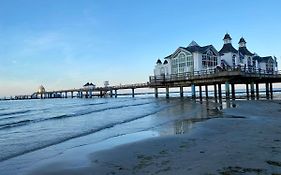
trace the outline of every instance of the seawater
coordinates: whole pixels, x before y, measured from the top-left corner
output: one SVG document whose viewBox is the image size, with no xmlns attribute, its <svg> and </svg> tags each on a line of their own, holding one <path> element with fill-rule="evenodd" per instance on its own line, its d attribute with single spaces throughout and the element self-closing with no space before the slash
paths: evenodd
<svg viewBox="0 0 281 175">
<path fill-rule="evenodd" d="M 6 160 L 29 152 L 63 142 L 72 139 L 86 135 L 93 134 L 100 132 L 107 132 L 107 128 L 117 127 L 117 132 L 106 136 L 106 138 L 111 137 L 129 132 L 135 132 L 148 129 L 167 122 L 172 122 L 182 118 L 195 117 L 190 114 L 198 112 L 196 110 L 199 106 L 192 102 L 183 102 L 183 99 L 173 98 L 168 100 L 163 98 L 158 99 L 150 98 L 97 98 L 93 99 L 51 99 L 37 100 L 15 101 L 0 101 L 0 161 Z M 134 126 L 127 126 L 128 123 L 134 123 Z M 143 119 L 149 118 L 148 121 Z M 186 116 L 188 114 L 191 116 Z"/>
<path fill-rule="evenodd" d="M 118 140 L 119 136 L 134 134 L 134 137 L 146 137 L 145 134 L 152 134 L 148 137 L 182 134 L 187 132 L 193 127 L 194 123 L 216 117 L 224 117 L 220 113 L 221 106 L 220 106 L 210 100 L 202 103 L 186 98 L 182 98 L 172 97 L 168 99 L 164 98 L 142 97 L 133 98 L 129 97 L 123 97 L 121 98 L 104 98 L 82 99 L 52 99 L 13 101 L 0 101 L 0 169 L 3 172 L 15 172 L 15 168 L 21 163 L 25 161 L 33 162 L 59 153 L 67 150 L 87 144 L 96 145 L 107 140 Z M 43 149 L 49 149 L 44 154 L 34 157 L 25 158 L 25 154 L 32 154 Z M 222 105 L 222 106 L 231 107 L 231 105 Z M 138 138 L 130 138 L 133 140 L 138 140 Z"/>
</svg>

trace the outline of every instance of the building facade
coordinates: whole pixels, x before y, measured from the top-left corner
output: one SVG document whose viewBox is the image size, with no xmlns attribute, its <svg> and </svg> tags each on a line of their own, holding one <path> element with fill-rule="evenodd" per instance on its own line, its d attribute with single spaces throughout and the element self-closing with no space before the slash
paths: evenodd
<svg viewBox="0 0 281 175">
<path fill-rule="evenodd" d="M 270 56 L 262 57 L 249 51 L 246 46 L 246 42 L 243 37 L 238 41 L 239 47 L 237 51 L 232 45 L 232 40 L 231 36 L 227 33 L 223 38 L 224 44 L 220 51 L 217 51 L 213 45 L 199 46 L 194 40 L 186 47 L 179 47 L 175 52 L 168 56 L 164 58 L 164 62 L 158 59 L 155 66 L 154 73 L 155 76 L 162 76 L 177 75 L 185 73 L 203 73 L 214 70 L 219 69 L 230 69 L 239 68 L 249 72 L 258 71 L 261 73 L 270 73 L 272 74 L 278 72 L 277 66 L 277 62 L 276 57 Z"/>
</svg>

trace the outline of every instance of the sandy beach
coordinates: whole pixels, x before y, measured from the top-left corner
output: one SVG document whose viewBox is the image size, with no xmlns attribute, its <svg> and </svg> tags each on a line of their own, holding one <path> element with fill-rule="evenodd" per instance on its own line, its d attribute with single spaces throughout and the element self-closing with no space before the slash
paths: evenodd
<svg viewBox="0 0 281 175">
<path fill-rule="evenodd" d="M 122 145 L 110 149 L 88 154 L 87 157 L 88 163 L 76 165 L 70 160 L 64 162 L 60 162 L 55 157 L 52 163 L 41 164 L 31 169 L 27 174 L 94 174 L 101 175 L 148 174 L 167 174 L 171 175 L 175 174 L 179 175 L 192 174 L 216 174 L 229 175 L 252 174 L 276 175 L 281 174 L 281 101 L 262 101 L 235 101 L 231 103 L 236 107 L 222 110 L 223 117 L 213 119 L 202 122 L 198 122 L 193 129 L 189 133 L 180 135 L 158 137 Z M 82 147 L 75 151 L 78 158 L 79 156 L 79 149 L 84 149 Z M 71 158 L 75 160 L 76 156 Z"/>
</svg>

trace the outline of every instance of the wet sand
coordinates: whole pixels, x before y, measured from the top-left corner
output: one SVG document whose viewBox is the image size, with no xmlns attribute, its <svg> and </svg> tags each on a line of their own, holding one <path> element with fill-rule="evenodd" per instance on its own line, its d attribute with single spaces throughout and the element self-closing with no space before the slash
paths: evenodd
<svg viewBox="0 0 281 175">
<path fill-rule="evenodd" d="M 53 163 L 46 163 L 39 167 L 37 166 L 30 170 L 28 174 L 89 174 L 104 175 L 147 174 L 151 175 L 156 174 L 182 175 L 191 174 L 200 174 L 209 175 L 214 174 L 231 175 L 250 174 L 281 175 L 281 101 L 235 101 L 236 108 L 230 108 L 223 110 L 223 118 L 216 118 L 197 123 L 193 129 L 189 133 L 181 135 L 158 137 L 119 146 L 110 149 L 87 154 L 87 163 L 81 163 L 78 165 L 69 161 L 62 162 L 53 160 Z M 69 159 L 75 159 L 79 157 L 79 150 L 76 154 Z"/>
</svg>

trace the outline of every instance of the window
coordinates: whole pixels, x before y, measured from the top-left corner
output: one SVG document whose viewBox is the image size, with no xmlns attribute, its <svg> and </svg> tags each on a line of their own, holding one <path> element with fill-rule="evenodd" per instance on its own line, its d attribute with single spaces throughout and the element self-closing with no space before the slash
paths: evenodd
<svg viewBox="0 0 281 175">
<path fill-rule="evenodd" d="M 202 64 L 203 68 L 213 68 L 213 67 L 217 66 L 217 56 L 215 55 L 214 54 L 212 51 L 208 51 L 207 53 L 202 55 Z"/>
<path fill-rule="evenodd" d="M 172 59 L 171 66 L 172 64 L 172 74 L 177 74 L 187 72 L 187 70 L 193 70 L 193 59 L 192 55 L 188 55 L 184 53 L 180 53 L 177 57 L 173 58 Z"/>
<path fill-rule="evenodd" d="M 184 53 L 180 53 L 182 54 L 179 54 L 178 58 L 179 62 L 179 68 L 178 73 L 184 73 L 186 64 L 186 57 Z"/>
<path fill-rule="evenodd" d="M 234 68 L 235 66 L 235 60 L 236 56 L 234 54 L 232 57 L 232 62 Z"/>
<path fill-rule="evenodd" d="M 193 59 L 192 55 L 188 55 L 186 61 L 187 68 L 188 67 L 193 67 Z"/>
<path fill-rule="evenodd" d="M 165 75 L 165 70 L 163 66 L 160 70 L 160 74 L 163 75 Z"/>
<path fill-rule="evenodd" d="M 175 59 L 172 59 L 172 74 L 177 74 L 178 72 L 177 58 L 173 58 Z"/>
<path fill-rule="evenodd" d="M 248 57 L 248 67 L 252 66 L 251 65 L 251 59 L 252 58 Z"/>
<path fill-rule="evenodd" d="M 273 71 L 273 61 L 269 59 L 267 63 L 266 64 L 266 72 L 268 73 L 272 73 Z"/>
</svg>

